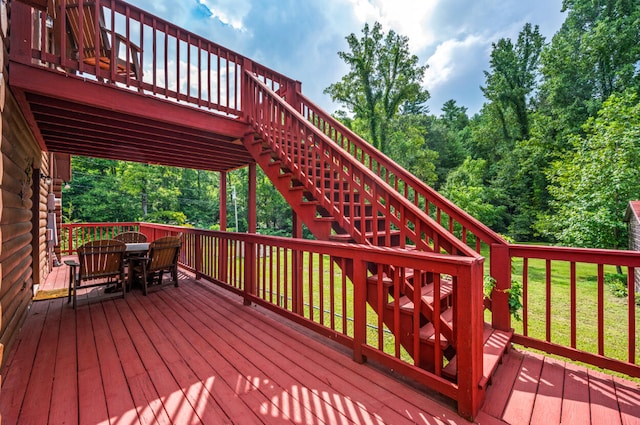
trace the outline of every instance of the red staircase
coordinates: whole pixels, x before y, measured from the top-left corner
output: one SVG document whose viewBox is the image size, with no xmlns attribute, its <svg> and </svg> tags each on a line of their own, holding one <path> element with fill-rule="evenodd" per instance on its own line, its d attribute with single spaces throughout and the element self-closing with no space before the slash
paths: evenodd
<svg viewBox="0 0 640 425">
<path fill-rule="evenodd" d="M 398 190 L 390 186 L 355 157 L 333 141 L 267 86 L 247 73 L 249 92 L 253 94 L 247 114 L 248 119 L 255 130 L 255 135 L 244 139 L 245 146 L 295 212 L 317 239 L 410 249 L 455 255 L 474 256 L 478 254 L 444 228 Z M 455 314 L 454 282 L 448 277 L 433 273 L 425 273 L 415 280 L 411 270 L 386 268 L 382 270 L 369 270 L 367 281 L 367 301 L 389 329 L 399 330 L 396 336 L 405 350 L 412 356 L 415 351 L 413 337 L 415 317 L 420 321 L 420 336 L 419 359 L 414 358 L 414 364 L 424 369 L 455 381 L 457 376 L 454 322 L 462 317 Z M 510 340 L 510 334 L 488 329 L 485 342 L 503 341 L 499 347 L 485 345 L 485 353 L 491 352 L 489 364 L 485 358 L 485 385 Z M 415 314 L 415 300 L 419 300 L 419 314 Z M 353 279 L 351 270 L 345 272 Z M 497 348 L 500 355 L 493 355 Z"/>
</svg>

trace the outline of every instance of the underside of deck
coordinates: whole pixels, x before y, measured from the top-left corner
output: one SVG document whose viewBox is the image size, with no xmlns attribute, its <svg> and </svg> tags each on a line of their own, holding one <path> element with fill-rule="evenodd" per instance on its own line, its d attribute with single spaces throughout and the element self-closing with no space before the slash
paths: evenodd
<svg viewBox="0 0 640 425">
<path fill-rule="evenodd" d="M 73 424 L 117 423 L 122 424 L 147 423 L 394 423 L 468 423 L 457 415 L 450 402 L 402 382 L 368 364 L 361 365 L 351 360 L 349 353 L 259 308 L 242 306 L 242 300 L 215 286 L 181 273 L 180 287 L 166 287 L 145 297 L 135 289 L 124 299 L 86 303 L 74 311 L 63 298 L 34 302 L 20 337 L 6 364 L 0 410 L 4 423 Z M 635 383 L 532 354 L 512 350 L 490 385 L 482 412 L 476 418 L 477 423 L 547 423 L 640 424 L 640 387 Z M 50 275 L 45 290 L 66 285 L 66 267 L 59 267 Z"/>
<path fill-rule="evenodd" d="M 242 136 L 250 130 L 246 123 L 234 117 L 209 112 L 129 89 L 103 83 L 41 67 L 12 63 L 11 85 L 34 134 L 46 151 L 80 155 L 214 171 L 229 170 L 244 166 L 251 162 L 251 158 L 241 142 Z"/>
</svg>

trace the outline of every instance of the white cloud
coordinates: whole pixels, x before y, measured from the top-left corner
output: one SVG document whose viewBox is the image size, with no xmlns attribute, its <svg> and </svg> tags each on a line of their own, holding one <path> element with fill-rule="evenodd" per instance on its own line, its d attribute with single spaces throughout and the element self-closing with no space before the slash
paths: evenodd
<svg viewBox="0 0 640 425">
<path fill-rule="evenodd" d="M 217 18 L 223 23 L 237 30 L 246 31 L 247 29 L 244 23 L 244 19 L 251 9 L 251 0 L 198 0 L 200 4 L 208 8 L 211 13 L 212 18 Z"/>
<path fill-rule="evenodd" d="M 397 33 L 409 38 L 410 49 L 415 53 L 423 49 L 433 43 L 436 37 L 432 30 L 433 26 L 429 23 L 440 0 L 348 0 L 351 5 L 353 14 L 362 24 L 377 21 L 381 23 L 385 31 L 392 29 Z"/>
<path fill-rule="evenodd" d="M 484 52 L 491 43 L 478 35 L 471 35 L 462 40 L 452 39 L 441 43 L 436 47 L 435 52 L 427 61 L 429 68 L 427 69 L 424 82 L 427 89 L 432 90 L 436 88 L 440 85 L 467 72 L 469 67 L 469 62 L 478 56 L 478 51 Z"/>
</svg>

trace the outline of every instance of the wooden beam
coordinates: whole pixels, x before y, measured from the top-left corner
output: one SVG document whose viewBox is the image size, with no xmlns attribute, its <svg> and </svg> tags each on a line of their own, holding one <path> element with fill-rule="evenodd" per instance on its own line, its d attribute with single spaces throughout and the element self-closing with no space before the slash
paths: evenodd
<svg viewBox="0 0 640 425">
<path fill-rule="evenodd" d="M 211 132 L 213 128 L 217 134 L 234 138 L 240 138 L 250 130 L 249 124 L 243 121 L 204 111 L 183 104 L 179 104 L 114 86 L 86 80 L 80 77 L 65 74 L 34 66 L 25 65 L 20 63 L 11 61 L 10 85 L 29 92 L 114 111 L 147 119 L 182 125 L 186 127 Z"/>
</svg>

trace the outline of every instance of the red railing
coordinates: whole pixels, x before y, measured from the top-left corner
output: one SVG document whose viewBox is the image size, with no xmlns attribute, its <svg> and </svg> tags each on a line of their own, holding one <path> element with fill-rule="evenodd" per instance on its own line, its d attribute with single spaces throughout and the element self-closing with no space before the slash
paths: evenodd
<svg viewBox="0 0 640 425">
<path fill-rule="evenodd" d="M 495 293 L 492 305 L 492 324 L 496 329 L 509 330 L 511 325 L 507 299 L 504 291 L 509 289 L 510 281 L 502 265 L 506 261 L 506 257 L 499 258 L 507 246 L 507 242 L 499 235 L 434 190 L 412 174 L 407 171 L 312 102 L 298 91 L 295 97 L 288 100 L 296 110 L 300 113 L 325 136 L 342 148 L 351 157 L 367 168 L 381 179 L 400 196 L 412 203 L 419 209 L 431 217 L 439 224 L 438 228 L 444 230 L 463 243 L 472 247 L 478 253 L 488 256 L 487 266 L 491 268 L 484 271 L 485 275 L 493 277 L 499 290 Z"/>
<path fill-rule="evenodd" d="M 509 245 L 509 253 L 513 270 L 510 274 L 512 280 L 521 283 L 523 290 L 523 300 L 522 322 L 514 321 L 515 332 L 513 342 L 600 367 L 624 373 L 631 376 L 640 377 L 640 354 L 637 349 L 637 332 L 639 321 L 636 295 L 634 290 L 635 270 L 640 267 L 640 252 L 517 245 Z M 623 293 L 625 285 L 627 289 L 627 297 L 617 297 L 611 292 L 612 287 Z M 612 283 L 607 285 L 607 279 L 613 275 Z M 624 277 L 618 276 L 619 270 Z"/>
<path fill-rule="evenodd" d="M 11 59 L 22 63 L 45 67 L 86 79 L 94 79 L 139 92 L 187 105 L 233 116 L 242 116 L 242 77 L 244 70 L 251 70 L 275 90 L 296 86 L 294 81 L 239 54 L 120 0 L 59 0 L 54 20 L 47 20 L 45 14 L 18 3 L 16 7 L 21 7 L 31 11 L 32 19 L 21 21 L 33 25 L 12 26 L 12 31 L 21 32 L 15 39 L 24 42 L 13 47 Z M 103 44 L 103 49 L 93 49 L 94 44 Z M 72 31 L 74 27 L 85 28 L 85 31 Z M 118 63 L 120 67 L 108 65 Z"/>
<path fill-rule="evenodd" d="M 481 403 L 482 391 L 479 386 L 482 375 L 482 259 L 413 251 L 397 250 L 358 245 L 262 236 L 253 234 L 220 232 L 148 223 L 109 223 L 79 224 L 63 224 L 64 234 L 83 235 L 89 239 L 100 236 L 107 238 L 121 230 L 136 229 L 148 236 L 150 241 L 162 236 L 181 234 L 183 243 L 180 258 L 181 266 L 195 273 L 197 278 L 203 278 L 243 296 L 247 302 L 254 302 L 299 323 L 352 349 L 355 361 L 363 361 L 367 356 L 458 401 L 460 412 L 468 416 L 475 414 Z M 367 279 L 370 270 L 389 266 L 413 270 L 415 276 L 428 273 L 450 277 L 455 291 L 453 308 L 457 315 L 454 320 L 466 326 L 455 326 L 455 339 L 459 342 L 457 360 L 460 374 L 456 383 L 442 378 L 440 368 L 433 374 L 417 366 L 401 347 L 399 339 L 383 325 L 377 315 L 367 305 Z M 83 242 L 76 236 L 71 244 L 73 250 Z M 419 351 L 419 332 L 415 331 L 414 344 Z M 343 270 L 354 269 L 353 279 L 349 279 Z M 401 307 L 397 299 L 392 307 L 398 315 Z M 446 361 L 440 352 L 440 364 Z"/>
<path fill-rule="evenodd" d="M 472 239 L 476 252 L 480 252 L 482 242 L 489 246 L 496 244 L 505 244 L 505 240 L 489 228 L 474 218 L 413 175 L 407 171 L 312 102 L 302 94 L 298 93 L 299 105 L 294 105 L 299 112 L 325 135 L 383 180 L 399 194 L 433 217 L 444 228 L 466 243 Z"/>
<path fill-rule="evenodd" d="M 249 98 L 245 105 L 245 113 L 250 122 L 297 179 L 302 182 L 325 209 L 331 212 L 334 219 L 360 243 L 365 243 L 365 235 L 359 230 L 357 220 L 342 214 L 347 206 L 352 212 L 357 206 L 364 211 L 366 206 L 371 208 L 373 239 L 377 240 L 378 236 L 390 238 L 393 230 L 399 231 L 401 247 L 408 239 L 418 250 L 438 252 L 443 250 L 451 254 L 477 257 L 476 253 L 404 196 L 393 189 L 369 169 L 359 162 L 354 160 L 352 155 L 327 136 L 253 75 L 247 72 L 245 89 Z M 348 183 L 338 185 L 338 190 L 334 189 L 338 181 Z M 383 221 L 385 229 L 379 230 Z M 386 246 L 392 245 L 387 241 Z"/>
</svg>

